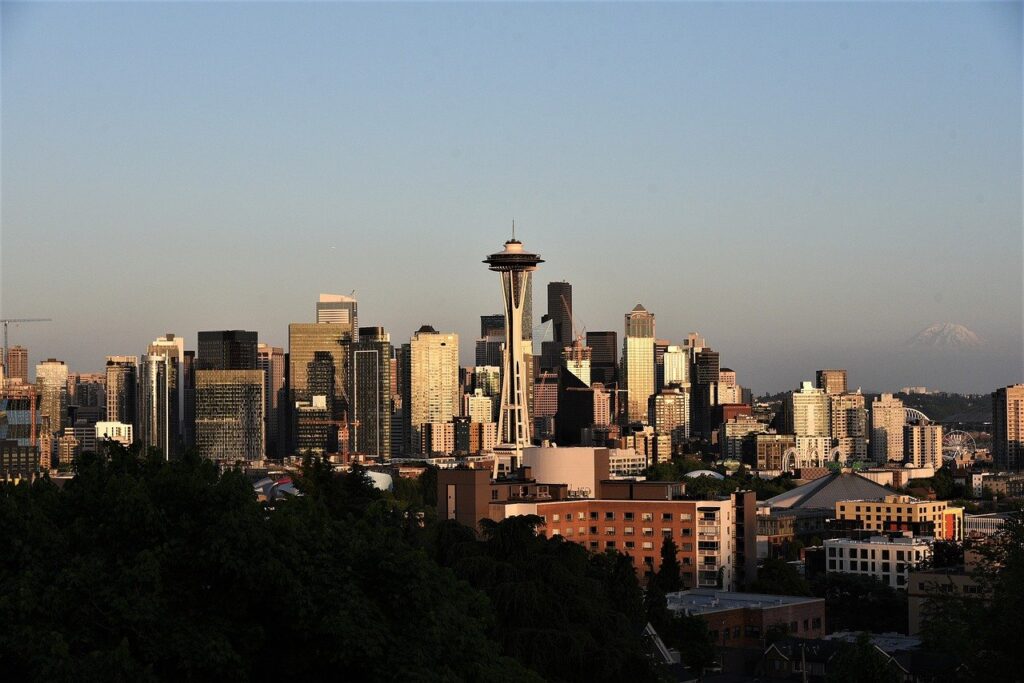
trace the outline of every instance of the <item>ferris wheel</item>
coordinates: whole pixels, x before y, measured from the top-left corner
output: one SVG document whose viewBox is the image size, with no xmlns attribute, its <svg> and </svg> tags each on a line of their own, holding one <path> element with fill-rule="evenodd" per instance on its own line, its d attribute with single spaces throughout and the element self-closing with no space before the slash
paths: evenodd
<svg viewBox="0 0 1024 683">
<path fill-rule="evenodd" d="M 943 457 L 948 460 L 965 461 L 973 460 L 976 449 L 976 444 L 974 438 L 967 432 L 960 430 L 954 430 L 943 435 Z"/>
</svg>

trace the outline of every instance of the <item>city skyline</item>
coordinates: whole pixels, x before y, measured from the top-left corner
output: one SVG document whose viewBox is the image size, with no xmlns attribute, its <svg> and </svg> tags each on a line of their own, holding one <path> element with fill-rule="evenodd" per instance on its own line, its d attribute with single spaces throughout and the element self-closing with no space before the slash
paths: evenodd
<svg viewBox="0 0 1024 683">
<path fill-rule="evenodd" d="M 33 5 L 3 4 L 2 317 L 50 317 L 54 321 L 11 328 L 11 343 L 29 348 L 31 369 L 50 356 L 65 360 L 73 372 L 100 371 L 107 355 L 141 355 L 155 336 L 174 331 L 194 349 L 197 330 L 255 329 L 264 343 L 286 347 L 288 324 L 309 321 L 317 292 L 357 293 L 364 323 L 383 326 L 400 343 L 423 324 L 461 335 L 463 365 L 470 364 L 479 315 L 500 311 L 500 289 L 476 263 L 505 238 L 514 217 L 520 238 L 548 260 L 533 297 L 538 322 L 545 283 L 566 280 L 574 286 L 573 312 L 584 330 L 622 332 L 621 317 L 639 303 L 657 316 L 659 336 L 675 343 L 698 330 L 756 393 L 792 390 L 823 366 L 848 368 L 850 387 L 880 392 L 913 385 L 979 393 L 1022 380 L 1020 4 L 914 5 L 413 6 L 305 5 L 296 7 L 209 5 Z M 944 322 L 963 324 L 985 340 L 980 349 L 952 353 L 906 346 L 921 329 Z"/>
</svg>

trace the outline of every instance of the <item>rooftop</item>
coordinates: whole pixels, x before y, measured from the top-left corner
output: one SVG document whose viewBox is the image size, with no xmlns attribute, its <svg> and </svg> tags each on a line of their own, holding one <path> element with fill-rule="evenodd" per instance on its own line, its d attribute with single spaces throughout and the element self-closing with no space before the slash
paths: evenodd
<svg viewBox="0 0 1024 683">
<path fill-rule="evenodd" d="M 805 604 L 813 602 L 823 602 L 823 598 L 733 592 L 710 589 L 694 589 L 666 594 L 667 605 L 670 610 L 684 612 L 688 615 L 700 615 L 744 608 L 763 609 L 789 605 Z"/>
<path fill-rule="evenodd" d="M 854 473 L 843 473 L 835 472 L 820 478 L 769 499 L 763 503 L 773 508 L 817 508 L 834 509 L 837 502 L 851 500 L 881 500 L 896 493 L 892 490 Z"/>
<path fill-rule="evenodd" d="M 890 538 L 886 536 L 873 536 L 866 540 L 860 540 L 848 538 L 841 538 L 825 539 L 824 545 L 836 544 L 847 545 L 858 545 L 868 543 L 878 545 L 928 545 L 936 540 L 932 537 L 904 537 Z"/>
</svg>

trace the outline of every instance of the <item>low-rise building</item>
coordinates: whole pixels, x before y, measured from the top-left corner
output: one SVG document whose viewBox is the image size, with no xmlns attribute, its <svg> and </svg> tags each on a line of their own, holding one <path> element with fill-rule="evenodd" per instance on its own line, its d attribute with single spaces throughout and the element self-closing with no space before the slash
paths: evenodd
<svg viewBox="0 0 1024 683">
<path fill-rule="evenodd" d="M 963 536 L 963 509 L 949 506 L 945 501 L 921 500 L 906 495 L 888 495 L 880 500 L 840 500 L 835 503 L 835 516 L 837 520 L 851 523 L 849 528 L 858 528 L 871 531 L 909 531 L 920 536 L 931 536 L 945 540 L 961 540 Z"/>
<path fill-rule="evenodd" d="M 826 574 L 841 573 L 872 576 L 893 588 L 903 589 L 907 587 L 910 570 L 916 568 L 932 556 L 932 538 L 907 537 L 891 538 L 883 536 L 874 536 L 864 540 L 842 538 L 828 539 L 824 541 L 826 556 Z"/>
<path fill-rule="evenodd" d="M 825 633 L 825 600 L 821 598 L 728 592 L 719 590 L 697 589 L 668 594 L 666 598 L 668 609 L 673 611 L 703 618 L 706 622 L 716 645 L 735 648 L 764 648 L 766 635 L 774 628 L 780 632 L 810 638 L 821 638 Z"/>
<path fill-rule="evenodd" d="M 964 532 L 966 537 L 976 537 L 989 536 L 994 534 L 1001 530 L 1007 518 L 1010 516 L 1009 513 L 987 513 L 983 514 L 972 515 L 968 514 L 964 516 Z"/>
</svg>

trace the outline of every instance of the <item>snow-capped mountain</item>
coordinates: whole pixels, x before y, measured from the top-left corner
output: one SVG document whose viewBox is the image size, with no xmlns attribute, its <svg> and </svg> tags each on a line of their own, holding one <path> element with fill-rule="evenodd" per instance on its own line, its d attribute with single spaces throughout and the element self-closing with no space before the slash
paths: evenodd
<svg viewBox="0 0 1024 683">
<path fill-rule="evenodd" d="M 968 350 L 981 348 L 985 342 L 975 332 L 962 325 L 954 323 L 936 323 L 919 332 L 907 342 L 908 347 L 919 349 L 950 350 Z"/>
</svg>

